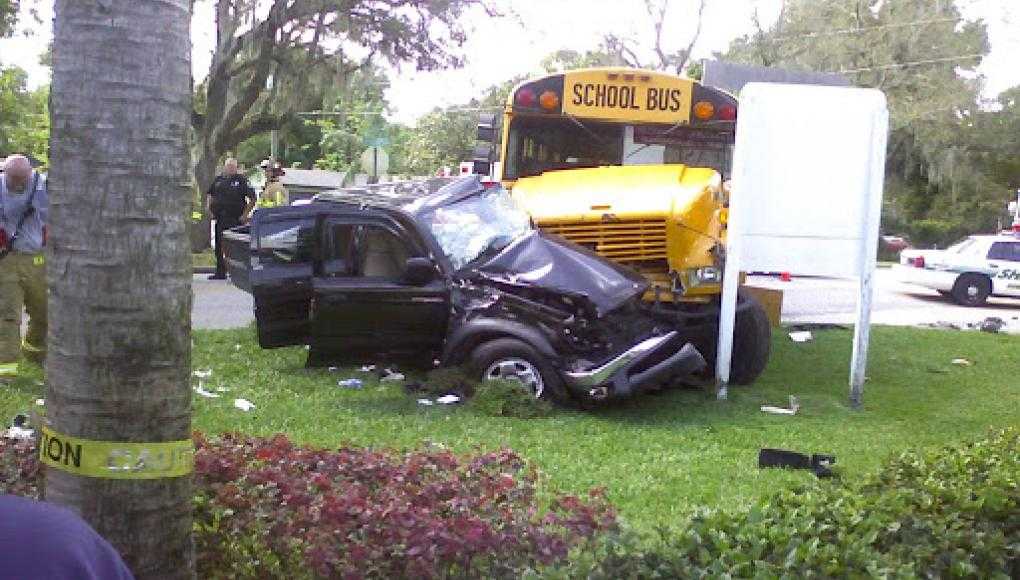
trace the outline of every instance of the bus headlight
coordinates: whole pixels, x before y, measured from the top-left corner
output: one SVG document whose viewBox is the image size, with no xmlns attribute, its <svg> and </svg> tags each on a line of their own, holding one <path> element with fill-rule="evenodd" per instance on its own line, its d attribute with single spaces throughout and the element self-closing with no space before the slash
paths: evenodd
<svg viewBox="0 0 1020 580">
<path fill-rule="evenodd" d="M 717 267 L 700 267 L 684 270 L 682 275 L 677 277 L 677 280 L 681 282 L 685 291 L 705 285 L 713 285 L 720 284 L 722 280 L 722 273 Z"/>
</svg>

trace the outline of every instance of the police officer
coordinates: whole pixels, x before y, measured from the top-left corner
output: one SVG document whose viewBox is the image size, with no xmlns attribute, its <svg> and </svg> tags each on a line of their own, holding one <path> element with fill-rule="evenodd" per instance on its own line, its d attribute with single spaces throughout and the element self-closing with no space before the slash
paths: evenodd
<svg viewBox="0 0 1020 580">
<path fill-rule="evenodd" d="M 238 174 L 238 161 L 232 157 L 225 160 L 223 173 L 216 178 L 207 192 L 206 208 L 215 221 L 214 247 L 216 255 L 216 272 L 208 279 L 221 280 L 227 278 L 223 252 L 222 234 L 225 230 L 235 227 L 247 220 L 256 202 L 255 192 L 244 175 Z"/>
<path fill-rule="evenodd" d="M 47 328 L 47 299 L 45 265 L 43 255 L 48 208 L 47 186 L 45 177 L 34 171 L 28 158 L 22 155 L 12 155 L 5 160 L 0 178 L 0 382 L 17 376 L 17 362 L 23 350 L 26 357 L 41 363 L 45 355 L 45 343 Z M 22 345 L 20 332 L 23 310 L 27 310 L 29 318 L 28 332 Z"/>
</svg>

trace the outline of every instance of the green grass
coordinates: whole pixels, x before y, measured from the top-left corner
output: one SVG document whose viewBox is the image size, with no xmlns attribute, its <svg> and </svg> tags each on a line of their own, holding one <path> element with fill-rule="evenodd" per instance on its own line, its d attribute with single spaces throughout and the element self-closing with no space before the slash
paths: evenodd
<svg viewBox="0 0 1020 580">
<path fill-rule="evenodd" d="M 639 398 L 595 411 L 557 410 L 552 416 L 528 419 L 489 416 L 470 407 L 420 407 L 397 386 L 368 380 L 361 391 L 338 389 L 336 381 L 357 373 L 303 369 L 305 349 L 259 350 L 252 329 L 195 332 L 195 368 L 213 370 L 205 388 L 229 387 L 219 400 L 194 396 L 194 427 L 209 432 L 233 430 L 262 435 L 285 432 L 298 441 L 333 447 L 342 443 L 404 449 L 435 442 L 461 452 L 509 446 L 540 467 L 550 492 L 583 492 L 594 486 L 605 486 L 623 518 L 643 529 L 672 521 L 699 505 L 744 505 L 778 488 L 814 478 L 810 473 L 756 469 L 757 451 L 764 446 L 836 454 L 843 478 L 856 478 L 876 469 L 882 459 L 904 448 L 934 446 L 982 434 L 991 426 L 1015 425 L 1020 419 L 1020 336 L 879 327 L 874 328 L 864 411 L 852 411 L 846 404 L 851 331 L 816 331 L 814 343 L 794 344 L 777 332 L 771 366 L 755 386 L 733 388 L 730 402 L 717 402 L 712 394 L 690 389 Z M 34 377 L 0 390 L 0 413 L 7 416 L 28 407 L 43 392 Z M 785 405 L 790 394 L 798 396 L 803 407 L 797 416 L 771 416 L 759 411 L 760 404 Z M 257 408 L 247 414 L 232 407 L 235 396 L 251 400 Z M 951 365 L 953 358 L 967 358 L 974 363 L 970 368 Z"/>
</svg>

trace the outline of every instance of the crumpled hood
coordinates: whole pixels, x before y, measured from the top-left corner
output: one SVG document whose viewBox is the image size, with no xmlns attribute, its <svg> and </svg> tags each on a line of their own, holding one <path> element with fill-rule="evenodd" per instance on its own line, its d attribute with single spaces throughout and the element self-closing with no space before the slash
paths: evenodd
<svg viewBox="0 0 1020 580">
<path fill-rule="evenodd" d="M 474 268 L 482 277 L 513 286 L 539 288 L 576 297 L 584 297 L 594 305 L 599 316 L 607 314 L 633 298 L 642 295 L 648 287 L 646 280 L 638 273 L 608 261 L 583 248 L 554 235 L 533 231 L 516 240 L 495 256 Z"/>
<path fill-rule="evenodd" d="M 653 166 L 621 166 L 551 171 L 537 176 L 518 179 L 512 187 L 512 196 L 519 205 L 532 216 L 537 225 L 542 226 L 551 223 L 587 221 L 585 217 L 598 219 L 609 213 L 619 219 L 643 218 L 649 215 L 663 215 L 680 212 L 703 195 L 706 186 L 720 184 L 719 174 L 711 169 L 674 164 Z"/>
</svg>

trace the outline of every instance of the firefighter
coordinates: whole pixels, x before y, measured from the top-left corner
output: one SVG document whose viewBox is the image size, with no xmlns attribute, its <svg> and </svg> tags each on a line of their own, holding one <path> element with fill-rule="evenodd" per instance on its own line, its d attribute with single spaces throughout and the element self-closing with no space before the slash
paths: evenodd
<svg viewBox="0 0 1020 580">
<path fill-rule="evenodd" d="M 258 207 L 262 208 L 277 207 L 289 205 L 289 193 L 279 180 L 285 173 L 279 163 L 274 164 L 269 160 L 265 160 L 260 165 L 265 172 L 266 184 L 258 202 Z"/>
<path fill-rule="evenodd" d="M 222 235 L 225 230 L 238 226 L 248 219 L 255 204 L 255 195 L 253 189 L 244 175 L 238 173 L 238 161 L 232 157 L 225 160 L 223 173 L 217 176 L 207 192 L 206 210 L 213 216 L 215 223 L 214 249 L 216 254 L 216 272 L 208 278 L 221 281 L 227 277 L 222 242 Z"/>
<path fill-rule="evenodd" d="M 47 298 L 45 264 L 43 254 L 48 208 L 47 186 L 45 177 L 33 170 L 28 158 L 22 155 L 12 155 L 5 160 L 0 178 L 0 382 L 16 377 L 18 360 L 22 353 L 29 359 L 41 364 L 45 356 L 45 344 L 47 328 Z M 27 311 L 29 318 L 28 330 L 23 344 L 20 331 L 23 311 Z"/>
</svg>

